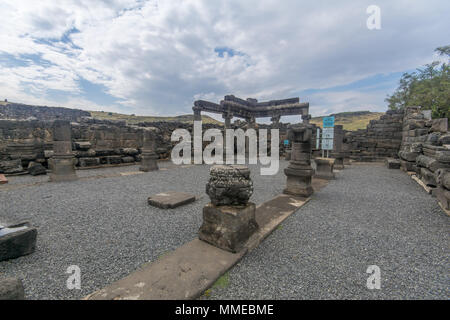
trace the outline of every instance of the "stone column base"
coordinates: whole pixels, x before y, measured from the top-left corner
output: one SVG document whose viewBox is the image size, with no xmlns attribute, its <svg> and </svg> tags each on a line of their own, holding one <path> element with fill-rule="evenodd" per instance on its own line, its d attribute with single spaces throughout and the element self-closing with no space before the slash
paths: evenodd
<svg viewBox="0 0 450 320">
<path fill-rule="evenodd" d="M 297 170 L 288 167 L 284 171 L 287 176 L 286 187 L 283 191 L 283 193 L 291 195 L 304 197 L 308 197 L 313 194 L 314 191 L 311 184 L 312 179 L 313 171 L 312 169 Z"/>
<path fill-rule="evenodd" d="M 52 171 L 49 176 L 49 181 L 52 182 L 76 181 L 78 178 L 75 171 L 74 163 L 74 159 L 71 155 L 66 157 L 55 157 L 49 160 L 49 166 Z"/>
<path fill-rule="evenodd" d="M 340 157 L 336 158 L 335 157 L 334 168 L 335 169 L 340 170 L 344 169 L 344 159 Z"/>
<path fill-rule="evenodd" d="M 159 169 L 157 162 L 158 157 L 155 155 L 146 155 L 144 154 L 142 158 L 141 163 L 139 170 L 145 172 L 154 171 Z"/>
<path fill-rule="evenodd" d="M 317 166 L 315 177 L 318 178 L 330 180 L 335 179 L 335 176 L 333 171 L 335 160 L 334 158 L 315 158 L 314 160 Z"/>
<path fill-rule="evenodd" d="M 211 203 L 207 204 L 203 209 L 203 223 L 199 231 L 199 239 L 204 241 L 224 250 L 235 253 L 240 251 L 249 238 L 257 231 L 258 227 L 255 217 L 255 212 L 256 208 L 255 204 L 250 202 L 244 206 L 216 206 Z"/>
</svg>

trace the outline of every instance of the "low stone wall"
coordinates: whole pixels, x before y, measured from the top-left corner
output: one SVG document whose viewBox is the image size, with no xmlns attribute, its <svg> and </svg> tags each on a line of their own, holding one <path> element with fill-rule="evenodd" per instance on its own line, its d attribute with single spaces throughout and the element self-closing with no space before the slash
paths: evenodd
<svg viewBox="0 0 450 320">
<path fill-rule="evenodd" d="M 344 142 L 342 149 L 345 154 L 345 156 L 357 161 L 379 161 L 383 160 L 387 157 L 392 157 L 397 158 L 399 149 L 401 145 L 402 139 L 403 110 L 390 110 L 386 112 L 386 114 L 381 116 L 379 120 L 371 120 L 366 129 L 362 129 L 355 131 L 345 131 Z"/>
</svg>

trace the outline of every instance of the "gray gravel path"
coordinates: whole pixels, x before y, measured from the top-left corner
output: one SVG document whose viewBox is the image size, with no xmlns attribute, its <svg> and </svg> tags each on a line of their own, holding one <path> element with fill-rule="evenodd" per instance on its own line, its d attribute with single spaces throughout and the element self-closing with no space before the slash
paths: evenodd
<svg viewBox="0 0 450 320">
<path fill-rule="evenodd" d="M 450 220 L 438 206 L 436 199 L 427 194 L 407 175 L 399 170 L 389 170 L 382 166 L 366 165 L 352 165 L 341 172 L 336 180 L 314 195 L 312 200 L 284 222 L 281 227 L 232 269 L 228 275 L 228 285 L 212 288 L 210 299 L 450 299 L 450 271 L 449 266 Z M 381 290 L 369 290 L 366 286 L 368 275 L 366 271 L 369 265 L 378 265 L 381 270 Z"/>
<path fill-rule="evenodd" d="M 23 278 L 27 298 L 36 299 L 78 299 L 127 275 L 146 262 L 155 260 L 163 254 L 178 247 L 195 238 L 201 223 L 202 208 L 208 201 L 205 191 L 205 185 L 209 176 L 209 166 L 174 167 L 169 163 L 162 163 L 159 167 L 168 169 L 138 175 L 118 176 L 121 172 L 138 172 L 138 166 L 123 167 L 77 171 L 78 177 L 91 177 L 68 183 L 46 183 L 47 176 L 33 177 L 29 176 L 9 177 L 10 183 L 15 189 L 9 190 L 5 187 L 0 187 L 0 219 L 29 219 L 38 229 L 37 251 L 31 255 L 12 260 L 0 262 L 0 273 Z M 285 177 L 282 170 L 276 176 L 260 176 L 256 166 L 251 166 L 255 189 L 252 201 L 259 204 L 281 193 L 285 183 Z M 201 197 L 196 202 L 173 210 L 164 210 L 148 206 L 147 201 L 148 195 L 171 190 L 189 192 Z M 65 273 L 70 265 L 78 265 L 81 269 L 82 290 L 67 290 L 66 281 L 69 275 Z M 117 175 L 113 177 L 103 177 L 109 175 Z M 283 161 L 282 168 L 287 164 Z"/>
</svg>

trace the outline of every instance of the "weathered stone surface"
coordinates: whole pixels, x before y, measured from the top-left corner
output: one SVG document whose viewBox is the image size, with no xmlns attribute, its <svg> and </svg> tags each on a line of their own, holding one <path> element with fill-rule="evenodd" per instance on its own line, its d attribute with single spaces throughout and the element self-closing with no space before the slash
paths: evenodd
<svg viewBox="0 0 450 320">
<path fill-rule="evenodd" d="M 74 141 L 75 147 L 78 150 L 89 150 L 91 148 L 92 144 L 88 141 L 76 141 L 75 143 Z"/>
<path fill-rule="evenodd" d="M 424 185 L 431 187 L 435 187 L 437 186 L 436 179 L 434 173 L 427 169 L 422 167 L 421 169 L 420 167 L 420 176 L 421 180 L 426 184 Z"/>
<path fill-rule="evenodd" d="M 164 209 L 175 208 L 187 204 L 194 202 L 196 200 L 195 195 L 189 194 L 189 193 L 169 191 L 169 192 L 160 193 L 155 195 L 153 195 L 148 198 L 148 202 L 150 205 Z"/>
<path fill-rule="evenodd" d="M 253 192 L 253 183 L 250 178 L 250 171 L 247 166 L 235 165 L 216 165 L 210 168 L 210 179 L 206 186 L 206 192 L 210 198 L 212 203 L 217 206 L 222 205 L 246 205 Z"/>
<path fill-rule="evenodd" d="M 300 125 L 291 126 L 288 131 L 288 139 L 292 142 L 291 159 L 288 167 L 283 171 L 287 177 L 286 186 L 282 193 L 308 198 L 314 191 L 311 184 L 312 178 L 314 171 L 311 166 L 311 150 L 312 126 L 308 124 L 302 124 Z"/>
<path fill-rule="evenodd" d="M 46 168 L 39 163 L 34 162 L 30 162 L 27 171 L 28 169 L 28 173 L 33 176 L 41 175 L 45 175 L 47 172 L 46 173 Z"/>
<path fill-rule="evenodd" d="M 125 156 L 127 157 L 122 157 L 121 159 L 123 163 L 131 163 L 135 162 L 135 158 L 130 156 Z"/>
<path fill-rule="evenodd" d="M 330 180 L 335 179 L 335 176 L 333 171 L 334 167 L 335 159 L 333 158 L 315 158 L 314 160 L 316 164 L 317 168 L 314 176 L 317 178 L 325 179 Z"/>
<path fill-rule="evenodd" d="M 98 158 L 91 158 L 87 157 L 89 158 L 79 158 L 79 166 L 81 167 L 98 166 L 100 163 L 100 159 Z"/>
<path fill-rule="evenodd" d="M 0 173 L 9 174 L 19 173 L 24 171 L 20 158 L 16 160 L 8 160 L 0 161 Z"/>
<path fill-rule="evenodd" d="M 448 190 L 450 190 L 450 169 L 438 169 L 435 174 L 436 176 L 436 180 L 437 184 L 447 189 Z"/>
<path fill-rule="evenodd" d="M 8 183 L 8 179 L 6 178 L 4 174 L 0 174 L 0 185 L 2 184 L 6 184 Z"/>
<path fill-rule="evenodd" d="M 450 164 L 446 163 L 443 163 L 434 158 L 423 155 L 419 155 L 416 159 L 416 162 L 419 167 L 423 167 L 428 169 L 434 172 L 440 168 L 450 168 Z"/>
<path fill-rule="evenodd" d="M 446 133 L 448 130 L 448 118 L 441 118 L 439 119 L 433 119 L 432 122 L 431 131 L 435 132 L 439 132 Z"/>
<path fill-rule="evenodd" d="M 37 230 L 28 223 L 22 223 L 14 225 L 15 224 L 10 225 L 0 222 L 0 261 L 16 258 L 24 255 L 31 254 L 35 249 L 37 233 Z"/>
<path fill-rule="evenodd" d="M 54 140 L 53 144 L 54 152 L 53 158 L 49 160 L 49 166 L 52 170 L 50 176 L 49 181 L 54 182 L 74 181 L 78 179 L 75 172 L 75 159 L 72 152 L 71 131 L 70 122 L 62 120 L 55 120 L 53 124 L 53 136 Z"/>
<path fill-rule="evenodd" d="M 250 202 L 243 206 L 217 206 L 211 203 L 206 205 L 203 209 L 203 223 L 199 231 L 199 239 L 225 250 L 233 252 L 239 252 L 250 237 L 259 229 L 255 217 L 256 205 Z"/>
<path fill-rule="evenodd" d="M 439 186 L 433 190 L 433 195 L 435 195 L 438 200 L 441 204 L 445 210 L 450 210 L 450 191 L 446 189 L 441 186 Z"/>
<path fill-rule="evenodd" d="M 385 160 L 388 169 L 400 169 L 401 163 L 400 164 L 400 160 L 397 159 L 387 158 L 386 161 Z"/>
<path fill-rule="evenodd" d="M 9 278 L 0 278 L 0 300 L 24 300 L 25 298 L 24 288 L 21 280 L 16 278 L 12 278 L 8 277 Z"/>
<path fill-rule="evenodd" d="M 450 145 L 450 133 L 449 133 L 442 135 L 439 139 L 439 144 L 442 145 Z"/>
</svg>

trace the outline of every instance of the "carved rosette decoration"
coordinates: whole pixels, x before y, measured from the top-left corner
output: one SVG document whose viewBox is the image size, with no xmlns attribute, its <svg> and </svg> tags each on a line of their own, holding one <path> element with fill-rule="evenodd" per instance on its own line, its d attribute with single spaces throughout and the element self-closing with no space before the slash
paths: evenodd
<svg viewBox="0 0 450 320">
<path fill-rule="evenodd" d="M 253 193 L 253 183 L 250 178 L 250 172 L 249 167 L 237 165 L 215 165 L 210 170 L 210 179 L 206 186 L 206 192 L 211 199 L 211 203 L 217 206 L 226 205 L 247 205 L 250 198 Z"/>
</svg>

